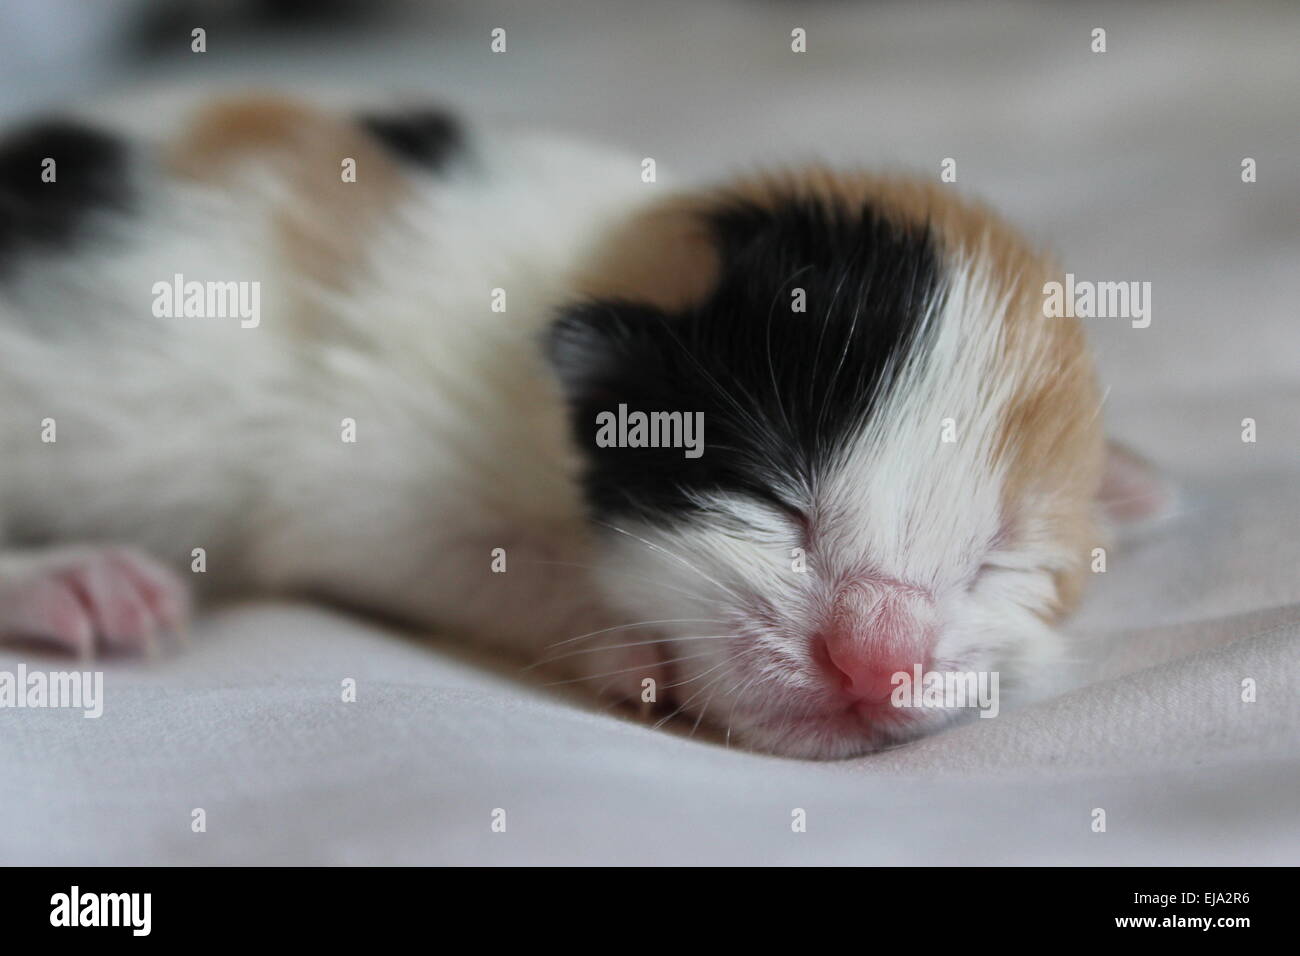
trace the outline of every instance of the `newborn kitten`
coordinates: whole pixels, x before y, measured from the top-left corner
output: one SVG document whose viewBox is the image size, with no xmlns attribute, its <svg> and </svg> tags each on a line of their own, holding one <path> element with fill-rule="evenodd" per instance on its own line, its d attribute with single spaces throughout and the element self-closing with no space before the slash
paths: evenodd
<svg viewBox="0 0 1300 956">
<path fill-rule="evenodd" d="M 812 167 L 674 195 L 643 181 L 637 159 L 541 136 L 471 131 L 437 109 L 334 114 L 276 98 L 242 98 L 203 105 L 160 136 L 133 138 L 77 120 L 39 122 L 8 137 L 0 157 L 0 635 L 57 642 L 79 653 L 147 650 L 184 622 L 192 588 L 204 596 L 306 594 L 543 660 L 552 674 L 763 750 L 821 758 L 859 753 L 936 728 L 959 707 L 898 707 L 899 672 L 998 671 L 1003 685 L 1050 671 L 1062 646 L 1054 624 L 1077 599 L 1094 546 L 1105 458 L 1092 365 L 1077 322 L 1042 315 L 1042 287 L 1054 271 L 998 219 L 937 184 Z M 1114 481 L 1130 514 L 1158 495 L 1142 465 L 1112 455 Z M 650 414 L 658 447 L 638 446 L 637 412 Z"/>
</svg>

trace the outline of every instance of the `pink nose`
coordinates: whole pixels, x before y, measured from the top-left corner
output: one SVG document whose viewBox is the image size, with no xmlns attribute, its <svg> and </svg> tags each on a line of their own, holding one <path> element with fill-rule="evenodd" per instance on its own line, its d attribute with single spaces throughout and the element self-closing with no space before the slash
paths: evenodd
<svg viewBox="0 0 1300 956">
<path fill-rule="evenodd" d="M 887 701 L 896 685 L 894 679 L 897 673 L 912 675 L 914 667 L 919 663 L 925 670 L 926 662 L 920 654 L 893 653 L 882 655 L 860 643 L 843 641 L 828 641 L 824 643 L 826 657 L 833 668 L 832 679 L 838 679 L 840 691 L 855 700 L 874 703 Z"/>
<path fill-rule="evenodd" d="M 928 669 L 935 632 L 935 607 L 928 592 L 891 582 L 860 580 L 842 588 L 836 597 L 830 618 L 813 639 L 813 654 L 827 678 L 838 691 L 855 701 L 874 703 L 887 701 L 895 687 L 894 676 L 902 672 L 912 676 L 915 666 Z"/>
</svg>

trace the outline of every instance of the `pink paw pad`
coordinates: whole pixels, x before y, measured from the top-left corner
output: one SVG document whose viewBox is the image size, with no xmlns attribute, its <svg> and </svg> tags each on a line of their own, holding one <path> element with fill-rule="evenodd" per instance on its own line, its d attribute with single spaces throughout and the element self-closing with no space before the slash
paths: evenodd
<svg viewBox="0 0 1300 956">
<path fill-rule="evenodd" d="M 0 640 L 51 642 L 87 658 L 97 653 L 150 654 L 158 651 L 163 637 L 182 633 L 188 616 L 188 590 L 182 581 L 172 572 L 148 556 L 128 548 L 87 546 L 0 556 Z"/>
</svg>

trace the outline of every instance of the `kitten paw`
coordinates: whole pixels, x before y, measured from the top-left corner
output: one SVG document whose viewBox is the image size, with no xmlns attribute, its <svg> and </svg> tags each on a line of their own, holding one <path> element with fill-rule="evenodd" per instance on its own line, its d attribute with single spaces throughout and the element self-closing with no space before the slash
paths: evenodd
<svg viewBox="0 0 1300 956">
<path fill-rule="evenodd" d="M 52 644 L 86 658 L 99 654 L 152 654 L 160 650 L 165 637 L 183 635 L 190 605 L 187 586 L 173 572 L 143 553 L 126 547 L 74 546 L 41 551 L 0 555 L 0 640 Z"/>
</svg>

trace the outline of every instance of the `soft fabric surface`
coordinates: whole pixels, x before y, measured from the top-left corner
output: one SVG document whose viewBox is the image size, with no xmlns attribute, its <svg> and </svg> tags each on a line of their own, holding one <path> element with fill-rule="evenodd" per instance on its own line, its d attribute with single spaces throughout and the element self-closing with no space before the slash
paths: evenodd
<svg viewBox="0 0 1300 956">
<path fill-rule="evenodd" d="M 1300 334 L 1293 291 L 1300 236 L 1298 9 L 1286 5 L 1072 6 L 904 5 L 722 4 L 577 5 L 563 18 L 488 4 L 446 7 L 418 28 L 286 49 L 273 62 L 258 45 L 137 69 L 136 79 L 318 81 L 432 91 L 471 110 L 590 133 L 658 159 L 662 187 L 762 161 L 819 156 L 846 163 L 908 165 L 936 175 L 942 157 L 958 159 L 958 188 L 982 195 L 1056 249 L 1078 278 L 1152 282 L 1153 324 L 1138 331 L 1119 319 L 1089 322 L 1110 391 L 1105 413 L 1112 432 L 1155 459 L 1184 489 L 1181 513 L 1167 525 L 1114 552 L 1069 626 L 1083 670 L 1072 691 L 881 754 L 825 765 L 758 756 L 636 725 L 519 683 L 498 668 L 325 611 L 295 606 L 236 607 L 201 620 L 187 653 L 149 665 L 111 665 L 103 718 L 88 721 L 75 711 L 0 711 L 0 861 L 36 863 L 1295 863 L 1300 840 L 1300 414 Z M 65 664 L 0 651 L 0 670 Z M 508 57 L 486 54 L 488 28 L 509 27 Z M 791 26 L 809 29 L 809 54 L 789 53 Z M 1108 29 L 1108 54 L 1089 52 L 1091 27 Z M 1256 158 L 1260 182 L 1241 183 L 1240 161 Z M 340 681 L 357 679 L 358 701 L 341 703 Z M 807 810 L 807 833 L 791 833 L 791 809 Z M 190 832 L 191 810 L 207 811 L 207 833 Z M 507 810 L 507 832 L 490 832 L 492 809 Z M 1241 420 L 1257 421 L 1258 442 L 1242 443 Z M 1242 679 L 1257 682 L 1257 702 L 1241 702 Z M 1091 832 L 1093 808 L 1106 810 L 1107 832 Z"/>
</svg>

